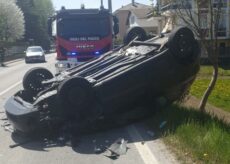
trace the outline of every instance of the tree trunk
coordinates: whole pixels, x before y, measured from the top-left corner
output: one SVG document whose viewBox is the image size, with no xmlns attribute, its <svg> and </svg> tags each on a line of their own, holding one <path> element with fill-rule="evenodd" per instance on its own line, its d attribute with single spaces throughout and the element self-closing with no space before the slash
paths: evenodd
<svg viewBox="0 0 230 164">
<path fill-rule="evenodd" d="M 207 105 L 208 98 L 210 95 L 215 86 L 218 76 L 218 64 L 213 64 L 213 73 L 212 78 L 207 89 L 206 90 L 203 96 L 199 106 L 200 111 L 203 112 L 205 111 L 206 103 Z"/>
</svg>

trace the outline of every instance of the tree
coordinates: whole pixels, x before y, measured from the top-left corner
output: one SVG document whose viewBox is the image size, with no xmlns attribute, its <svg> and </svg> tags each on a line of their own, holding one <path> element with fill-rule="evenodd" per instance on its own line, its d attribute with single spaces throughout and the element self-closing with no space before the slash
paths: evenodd
<svg viewBox="0 0 230 164">
<path fill-rule="evenodd" d="M 222 10 L 225 5 L 223 0 L 194 0 L 196 5 L 196 9 L 191 5 L 189 0 L 172 0 L 171 3 L 171 9 L 173 9 L 174 13 L 179 20 L 177 23 L 180 22 L 190 27 L 198 38 L 201 44 L 201 47 L 204 49 L 208 56 L 208 58 L 211 63 L 213 67 L 213 73 L 212 78 L 200 102 L 199 109 L 203 112 L 205 111 L 205 107 L 207 103 L 208 98 L 212 92 L 215 86 L 216 82 L 218 78 L 218 60 L 219 52 L 218 37 L 220 26 L 220 22 L 223 16 L 223 12 Z"/>
<path fill-rule="evenodd" d="M 24 18 L 23 14 L 21 10 L 16 4 L 14 0 L 0 0 L 0 41 L 7 41 L 5 42 L 17 40 L 22 38 L 24 34 Z"/>
<path fill-rule="evenodd" d="M 159 0 L 150 0 L 152 8 L 153 8 L 153 16 L 160 16 L 160 6 L 159 2 L 160 4 Z M 154 4 L 155 1 L 156 4 Z"/>
<path fill-rule="evenodd" d="M 24 13 L 26 25 L 25 38 L 27 41 L 32 40 L 33 40 L 33 43 L 37 45 L 41 45 L 44 49 L 49 49 L 50 45 L 50 39 L 49 41 L 47 22 L 49 17 L 53 15 L 54 11 L 52 1 L 50 0 L 41 0 L 37 1 L 33 0 L 17 0 L 17 3 L 20 7 Z"/>
</svg>

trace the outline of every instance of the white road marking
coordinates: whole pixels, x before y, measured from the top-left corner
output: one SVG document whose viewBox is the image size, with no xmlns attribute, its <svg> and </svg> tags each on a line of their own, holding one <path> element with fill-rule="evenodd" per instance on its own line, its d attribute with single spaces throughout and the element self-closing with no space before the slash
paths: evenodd
<svg viewBox="0 0 230 164">
<path fill-rule="evenodd" d="M 22 81 L 20 81 L 16 83 L 5 90 L 1 92 L 0 91 L 0 96 L 1 96 L 8 92 L 9 91 L 22 83 Z"/>
<path fill-rule="evenodd" d="M 144 144 L 141 143 L 142 140 L 143 142 L 143 139 L 139 133 L 133 125 L 131 127 L 130 125 L 127 129 L 128 132 L 133 141 L 135 142 L 134 145 L 135 145 L 139 153 L 145 164 L 157 164 L 159 163 L 156 158 L 151 151 L 147 144 L 142 145 Z M 140 142 L 136 142 L 134 141 L 140 141 Z"/>
</svg>

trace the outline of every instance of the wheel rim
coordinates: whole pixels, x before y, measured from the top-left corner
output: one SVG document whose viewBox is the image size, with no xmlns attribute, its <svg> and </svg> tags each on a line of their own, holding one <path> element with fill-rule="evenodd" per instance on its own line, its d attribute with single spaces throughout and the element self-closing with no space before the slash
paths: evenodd
<svg viewBox="0 0 230 164">
<path fill-rule="evenodd" d="M 42 90 L 44 87 L 42 85 L 42 81 L 46 79 L 46 76 L 44 74 L 37 72 L 39 73 L 34 74 L 34 79 L 35 79 L 37 80 L 33 80 L 29 82 L 29 87 L 31 90 L 38 91 Z"/>
<path fill-rule="evenodd" d="M 53 77 L 52 73 L 47 70 L 43 68 L 36 68 L 29 70 L 25 75 L 23 79 L 23 86 L 25 90 L 30 91 L 35 94 L 39 92 L 44 89 L 44 88 L 48 86 L 44 84 L 41 83 L 45 80 L 53 78 Z"/>
</svg>

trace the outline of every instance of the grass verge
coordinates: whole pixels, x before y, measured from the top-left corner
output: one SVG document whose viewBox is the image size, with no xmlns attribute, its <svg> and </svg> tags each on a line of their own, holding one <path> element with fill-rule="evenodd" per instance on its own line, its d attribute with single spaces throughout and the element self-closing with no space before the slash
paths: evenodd
<svg viewBox="0 0 230 164">
<path fill-rule="evenodd" d="M 200 70 L 198 74 L 198 76 L 203 77 L 207 76 L 210 77 L 212 76 L 213 70 L 212 66 L 201 66 Z M 224 68 L 219 68 L 219 76 L 226 76 L 230 77 L 230 70 L 222 69 Z"/>
<path fill-rule="evenodd" d="M 224 70 L 220 68 L 219 71 L 219 77 L 215 87 L 212 93 L 209 98 L 209 103 L 217 107 L 221 108 L 226 111 L 230 112 L 230 70 Z M 209 84 L 211 75 L 212 73 L 212 68 L 207 66 L 202 66 L 197 78 L 193 84 L 191 88 L 190 93 L 194 96 L 198 98 L 201 98 L 203 95 Z"/>
<path fill-rule="evenodd" d="M 207 114 L 203 114 L 193 109 L 188 109 L 177 105 L 173 105 L 158 113 L 154 117 L 148 124 L 154 129 L 160 129 L 160 135 L 163 135 L 164 140 L 178 155 L 182 161 L 186 162 L 186 159 L 192 159 L 192 163 L 219 163 L 226 164 L 230 163 L 230 126 L 223 123 L 217 119 Z M 162 128 L 159 127 L 160 123 L 167 121 L 166 125 Z"/>
</svg>

